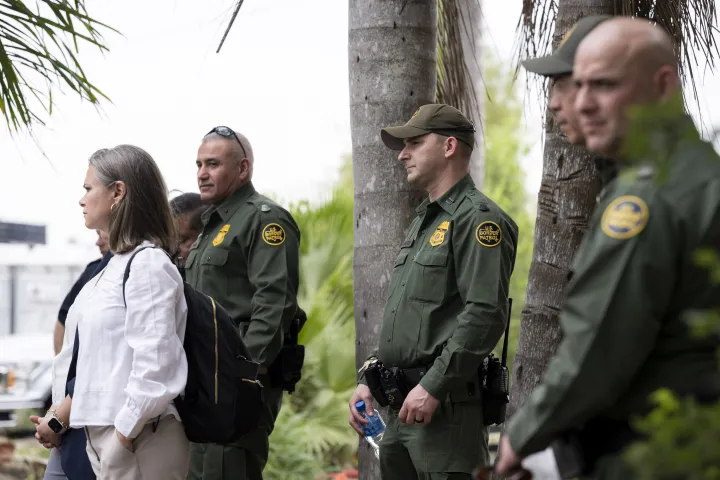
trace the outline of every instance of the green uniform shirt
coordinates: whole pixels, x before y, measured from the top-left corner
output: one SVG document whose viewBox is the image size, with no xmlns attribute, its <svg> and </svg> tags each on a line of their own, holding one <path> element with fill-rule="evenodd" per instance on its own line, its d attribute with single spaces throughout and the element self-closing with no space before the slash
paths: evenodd
<svg viewBox="0 0 720 480">
<path fill-rule="evenodd" d="M 717 340 L 694 337 L 686 326 L 687 312 L 720 308 L 720 285 L 711 283 L 708 271 L 697 266 L 693 256 L 699 248 L 720 248 L 720 161 L 710 145 L 700 141 L 693 127 L 696 139 L 677 142 L 668 178 L 658 178 L 649 166 L 641 167 L 632 179 L 624 179 L 621 175 L 608 186 L 601 196 L 597 209 L 574 261 L 574 272 L 560 316 L 563 339 L 541 382 L 521 409 L 512 418 L 507 432 L 515 452 L 525 455 L 545 449 L 560 433 L 581 428 L 590 419 L 625 420 L 648 411 L 648 395 L 660 388 L 670 388 L 682 394 L 695 394 L 717 382 Z"/>
<path fill-rule="evenodd" d="M 186 264 L 186 276 L 189 284 L 218 301 L 228 312 L 237 324 L 254 359 L 266 369 L 271 365 L 282 346 L 284 333 L 289 327 L 297 308 L 300 232 L 292 216 L 276 203 L 256 192 L 250 182 L 237 190 L 221 204 L 211 208 L 202 215 L 204 229 L 191 249 Z"/>
<path fill-rule="evenodd" d="M 515 260 L 517 240 L 517 226 L 499 207 L 477 190 L 468 175 L 435 202 L 424 201 L 417 209 L 418 215 L 411 224 L 394 266 L 389 287 L 389 295 L 384 312 L 379 344 L 378 357 L 385 365 L 406 368 L 432 365 L 420 384 L 434 397 L 440 399 L 453 389 L 467 389 L 467 383 L 473 380 L 482 361 L 493 349 L 504 331 L 508 312 L 509 283 Z"/>
</svg>

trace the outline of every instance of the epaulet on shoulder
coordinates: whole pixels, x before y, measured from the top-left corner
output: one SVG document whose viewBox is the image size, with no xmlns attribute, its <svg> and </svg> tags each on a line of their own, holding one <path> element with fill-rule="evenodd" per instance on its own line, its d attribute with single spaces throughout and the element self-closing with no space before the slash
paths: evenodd
<svg viewBox="0 0 720 480">
<path fill-rule="evenodd" d="M 276 205 L 275 203 L 268 199 L 260 195 L 254 195 L 247 201 L 256 207 L 259 211 L 266 213 L 271 211 Z"/>
<path fill-rule="evenodd" d="M 653 177 L 655 170 L 652 166 L 648 165 L 644 165 L 637 168 L 636 173 L 636 178 L 639 180 L 644 180 Z"/>
<path fill-rule="evenodd" d="M 479 211 L 486 212 L 490 211 L 490 207 L 488 203 L 484 198 L 484 197 L 478 190 L 474 188 L 467 192 L 467 197 L 470 201 L 475 209 Z"/>
</svg>

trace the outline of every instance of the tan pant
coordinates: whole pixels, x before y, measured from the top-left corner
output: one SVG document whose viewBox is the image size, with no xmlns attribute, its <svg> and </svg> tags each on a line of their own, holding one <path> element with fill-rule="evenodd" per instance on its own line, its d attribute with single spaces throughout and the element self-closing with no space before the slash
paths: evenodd
<svg viewBox="0 0 720 480">
<path fill-rule="evenodd" d="M 161 419 L 154 433 L 152 424 L 147 424 L 133 442 L 134 453 L 127 449 L 119 441 L 114 426 L 86 427 L 87 443 L 86 449 L 95 474 L 99 480 L 186 480 L 189 466 L 189 442 L 186 438 L 182 424 L 172 416 L 167 416 Z"/>
</svg>

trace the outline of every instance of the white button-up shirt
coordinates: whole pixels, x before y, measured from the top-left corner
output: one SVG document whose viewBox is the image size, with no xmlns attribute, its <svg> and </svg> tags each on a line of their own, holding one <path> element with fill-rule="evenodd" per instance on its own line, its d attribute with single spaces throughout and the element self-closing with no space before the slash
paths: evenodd
<svg viewBox="0 0 720 480">
<path fill-rule="evenodd" d="M 66 386 L 69 369 L 72 359 L 77 322 L 77 317 L 71 317 L 67 314 L 66 318 L 63 342 L 61 349 L 54 359 L 52 367 L 52 403 L 55 408 L 62 402 L 65 397 Z M 84 294 L 84 287 L 78 293 L 73 303 Z"/>
<path fill-rule="evenodd" d="M 114 425 L 119 432 L 129 438 L 137 437 L 144 425 L 159 416 L 171 414 L 180 419 L 172 402 L 185 388 L 188 370 L 186 357 L 183 347 L 187 316 L 182 279 L 176 267 L 160 248 L 148 248 L 137 254 L 132 263 L 125 289 L 126 308 L 123 298 L 123 277 L 125 268 L 132 252 L 113 256 L 104 270 L 85 285 L 69 311 L 67 321 L 70 325 L 77 324 L 80 334 L 77 370 L 70 420 L 72 427 Z M 140 246 L 151 246 L 148 241 Z"/>
</svg>

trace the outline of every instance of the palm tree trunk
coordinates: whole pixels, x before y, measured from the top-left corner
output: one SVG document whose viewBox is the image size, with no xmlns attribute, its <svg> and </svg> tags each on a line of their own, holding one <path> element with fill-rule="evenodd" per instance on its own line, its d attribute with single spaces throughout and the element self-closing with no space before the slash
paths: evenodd
<svg viewBox="0 0 720 480">
<path fill-rule="evenodd" d="M 412 189 L 407 183 L 405 170 L 397 160 L 397 153 L 386 148 L 380 138 L 380 129 L 386 126 L 405 123 L 419 106 L 434 102 L 436 85 L 436 33 L 437 11 L 436 0 L 350 0 L 349 5 L 349 63 L 350 103 L 355 205 L 354 214 L 355 222 L 353 271 L 356 332 L 356 362 L 359 368 L 369 351 L 377 347 L 379 328 L 392 266 L 406 229 L 425 193 Z M 379 468 L 366 442 L 361 441 L 359 452 L 360 480 L 380 479 Z"/>
<path fill-rule="evenodd" d="M 459 0 L 458 5 L 461 20 L 464 24 L 461 28 L 461 37 L 465 67 L 468 73 L 470 94 L 474 96 L 475 108 L 471 108 L 466 114 L 476 126 L 475 145 L 471 158 L 471 176 L 478 189 L 483 189 L 485 175 L 484 136 L 482 120 L 484 111 L 484 99 L 485 87 L 483 83 L 481 62 L 482 56 L 482 32 L 481 28 L 482 8 L 482 0 Z"/>
<path fill-rule="evenodd" d="M 539 190 L 534 249 L 515 359 L 509 411 L 510 415 L 520 406 L 538 384 L 561 338 L 557 314 L 563 303 L 564 293 L 571 271 L 571 263 L 585 232 L 601 186 L 601 182 L 591 158 L 585 149 L 569 145 L 550 115 L 546 114 L 545 141 L 542 184 Z M 581 17 L 596 14 L 614 14 L 615 0 L 560 0 L 556 20 L 553 48 L 565 34 Z"/>
</svg>

